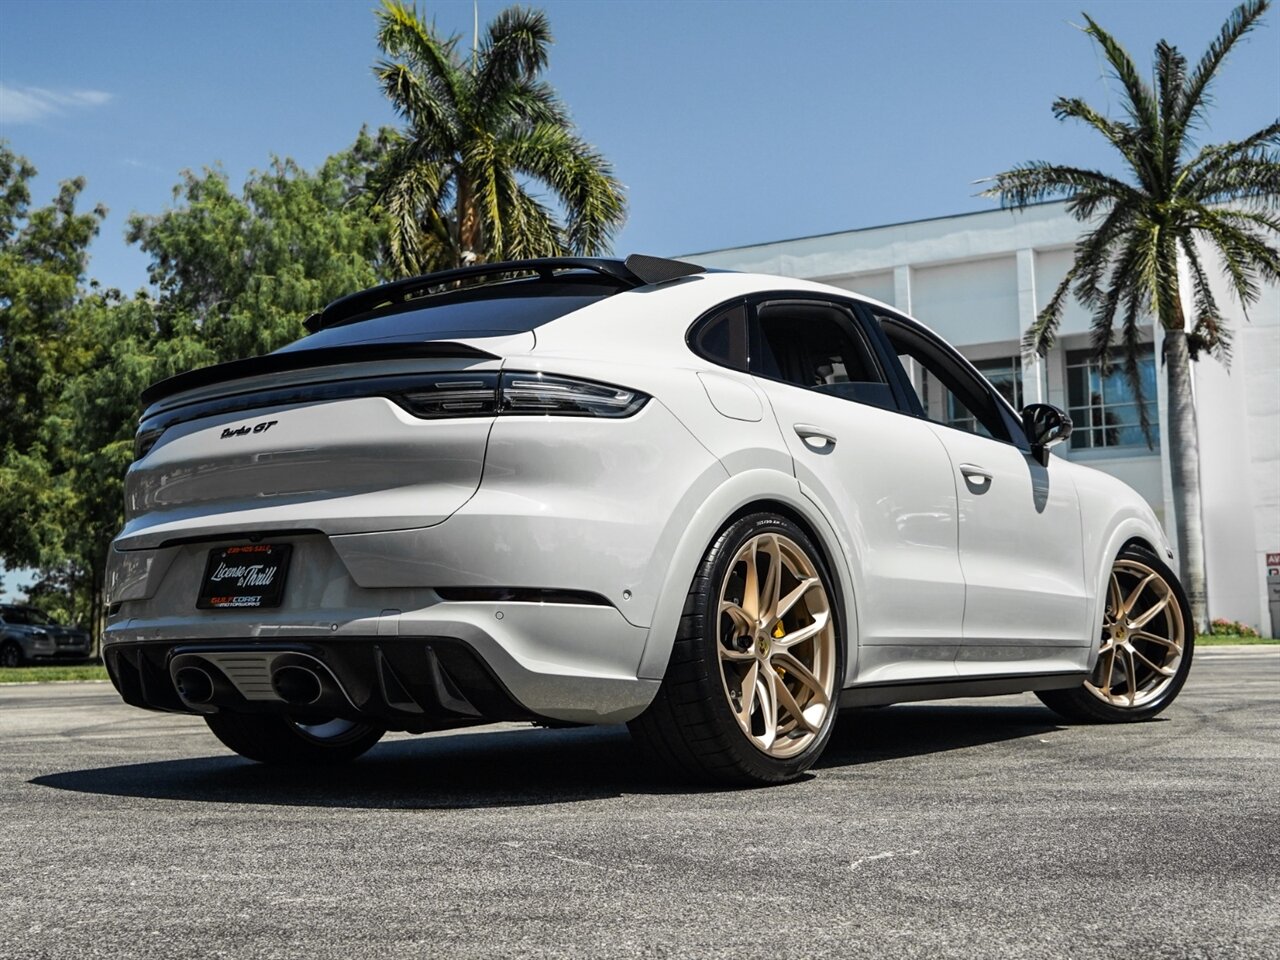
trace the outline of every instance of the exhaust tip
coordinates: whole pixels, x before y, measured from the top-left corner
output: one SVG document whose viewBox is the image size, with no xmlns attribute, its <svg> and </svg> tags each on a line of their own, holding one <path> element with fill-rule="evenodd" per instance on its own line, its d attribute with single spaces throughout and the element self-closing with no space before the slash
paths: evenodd
<svg viewBox="0 0 1280 960">
<path fill-rule="evenodd" d="M 213 680 L 209 673 L 197 667 L 184 667 L 176 672 L 174 679 L 176 688 L 179 695 L 183 700 L 190 703 L 201 704 L 209 703 L 213 699 L 214 691 L 214 685 Z"/>
<path fill-rule="evenodd" d="M 322 692 L 321 680 L 313 670 L 298 666 L 284 666 L 274 672 L 271 677 L 273 689 L 287 703 L 297 706 L 312 705 L 320 699 Z"/>
</svg>

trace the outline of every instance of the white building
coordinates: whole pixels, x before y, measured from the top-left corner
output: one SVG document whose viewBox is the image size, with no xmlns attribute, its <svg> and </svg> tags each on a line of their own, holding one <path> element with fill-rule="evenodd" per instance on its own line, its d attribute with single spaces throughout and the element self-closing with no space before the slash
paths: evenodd
<svg viewBox="0 0 1280 960">
<path fill-rule="evenodd" d="M 1119 369 L 1104 379 L 1090 355 L 1090 313 L 1073 300 L 1066 307 L 1057 346 L 1044 358 L 1021 354 L 1021 338 L 1068 270 L 1082 226 L 1057 202 L 1016 212 L 996 210 L 692 254 L 687 258 L 710 266 L 818 280 L 874 297 L 924 321 L 955 345 L 1019 406 L 1041 400 L 1067 409 L 1078 427 L 1065 455 L 1122 478 L 1147 498 L 1176 544 L 1167 447 L 1165 379 L 1159 367 L 1161 331 L 1145 327 L 1152 346 L 1143 377 L 1151 386 L 1148 413 L 1158 426 L 1152 450 L 1138 425 L 1138 408 Z M 1198 417 L 1210 616 L 1238 620 L 1265 631 L 1280 628 L 1269 616 L 1266 554 L 1280 552 L 1280 290 L 1269 286 L 1247 320 L 1214 271 L 1215 293 L 1235 332 L 1234 359 L 1229 371 L 1211 358 L 1192 365 Z"/>
</svg>

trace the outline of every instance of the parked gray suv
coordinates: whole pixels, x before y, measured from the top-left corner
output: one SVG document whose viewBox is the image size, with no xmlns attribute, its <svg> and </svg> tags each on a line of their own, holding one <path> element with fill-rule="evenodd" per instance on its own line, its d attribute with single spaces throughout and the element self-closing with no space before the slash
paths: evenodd
<svg viewBox="0 0 1280 960">
<path fill-rule="evenodd" d="M 88 659 L 92 651 L 89 632 L 80 628 L 53 624 L 43 613 L 31 607 L 12 605 L 0 605 L 0 667 L 16 667 L 32 661 L 81 660 Z"/>
</svg>

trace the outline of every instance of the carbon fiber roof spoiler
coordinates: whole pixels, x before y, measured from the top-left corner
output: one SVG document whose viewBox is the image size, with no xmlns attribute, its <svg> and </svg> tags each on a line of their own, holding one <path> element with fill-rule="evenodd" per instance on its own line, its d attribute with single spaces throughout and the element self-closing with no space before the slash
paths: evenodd
<svg viewBox="0 0 1280 960">
<path fill-rule="evenodd" d="M 303 322 L 310 334 L 385 307 L 397 306 L 432 293 L 458 289 L 456 284 L 491 277 L 496 283 L 531 274 L 531 282 L 552 281 L 566 273 L 593 273 L 625 290 L 704 273 L 705 267 L 680 261 L 632 253 L 625 261 L 605 258 L 567 257 L 532 259 L 475 265 L 391 282 L 337 299 Z M 171 395 L 215 383 L 276 372 L 370 360 L 412 357 L 458 357 L 495 358 L 491 354 L 465 344 L 446 341 L 383 342 L 379 343 L 278 352 L 192 370 L 154 383 L 141 393 L 141 402 L 148 406 Z"/>
</svg>

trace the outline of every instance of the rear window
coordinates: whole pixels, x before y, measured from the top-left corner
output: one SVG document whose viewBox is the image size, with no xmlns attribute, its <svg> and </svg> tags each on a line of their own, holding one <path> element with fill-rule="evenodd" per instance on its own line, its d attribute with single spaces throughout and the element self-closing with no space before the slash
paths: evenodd
<svg viewBox="0 0 1280 960">
<path fill-rule="evenodd" d="M 384 341 L 426 341 L 508 335 L 527 332 L 618 292 L 618 285 L 576 282 L 570 283 L 535 283 L 514 282 L 439 294 L 396 307 L 387 307 L 314 333 L 283 348 L 280 352 L 336 347 Z"/>
</svg>

